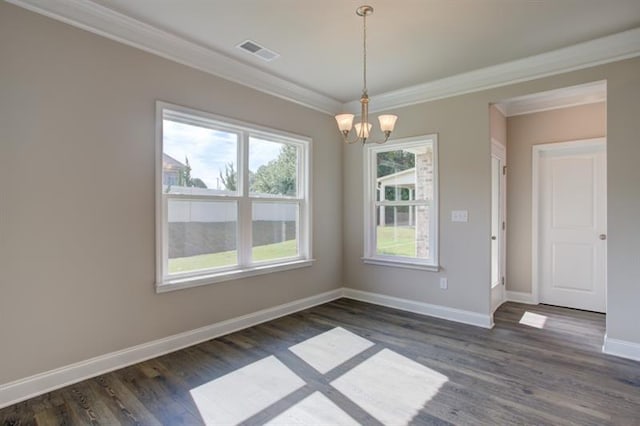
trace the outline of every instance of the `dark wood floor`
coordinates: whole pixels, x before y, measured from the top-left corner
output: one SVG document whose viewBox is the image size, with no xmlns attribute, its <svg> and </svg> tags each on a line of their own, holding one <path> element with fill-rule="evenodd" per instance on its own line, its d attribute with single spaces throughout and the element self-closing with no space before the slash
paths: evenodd
<svg viewBox="0 0 640 426">
<path fill-rule="evenodd" d="M 64 388 L 0 410 L 0 423 L 6 425 L 29 424 L 139 424 L 196 425 L 204 423 L 198 409 L 190 395 L 190 390 L 268 356 L 273 355 L 307 383 L 303 388 L 245 420 L 246 425 L 266 422 L 315 391 L 321 392 L 359 423 L 380 425 L 379 421 L 330 386 L 329 381 L 378 351 L 389 349 L 447 377 L 447 381 L 432 398 L 425 403 L 410 423 L 415 424 L 460 424 L 513 425 L 517 424 L 640 425 L 640 363 L 603 355 L 601 349 L 605 326 L 604 315 L 548 306 L 531 306 L 514 303 L 506 303 L 496 312 L 495 329 L 487 330 L 345 299 L 304 311 Z M 371 341 L 374 345 L 324 377 L 308 366 L 287 348 L 338 326 Z M 547 317 L 542 329 L 521 324 L 520 320 L 526 311 Z"/>
</svg>

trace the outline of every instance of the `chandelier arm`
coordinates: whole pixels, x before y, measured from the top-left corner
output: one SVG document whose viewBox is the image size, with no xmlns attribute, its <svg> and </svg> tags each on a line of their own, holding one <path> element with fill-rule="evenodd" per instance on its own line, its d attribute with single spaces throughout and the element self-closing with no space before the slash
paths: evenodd
<svg viewBox="0 0 640 426">
<path fill-rule="evenodd" d="M 349 144 L 353 144 L 358 142 L 361 141 L 362 138 L 358 137 L 357 133 L 354 132 L 355 139 L 349 139 L 349 134 L 352 132 L 350 131 L 347 132 L 343 132 L 343 138 L 345 143 Z"/>
<path fill-rule="evenodd" d="M 371 143 L 379 144 L 383 144 L 387 142 L 388 141 L 388 137 L 385 137 L 385 139 L 380 141 L 375 141 Z"/>
<path fill-rule="evenodd" d="M 385 138 L 383 140 L 379 141 L 374 141 L 370 143 L 380 144 L 383 144 L 387 142 L 390 136 L 391 132 L 384 132 L 385 136 Z"/>
<path fill-rule="evenodd" d="M 369 122 L 369 99 L 367 85 L 367 15 L 373 14 L 373 8 L 368 5 L 362 5 L 356 9 L 356 15 L 363 17 L 363 42 L 362 46 L 363 58 L 363 83 L 362 94 L 360 99 L 361 109 L 360 122 L 353 125 L 354 114 L 340 114 L 335 117 L 338 123 L 338 127 L 342 134 L 345 143 L 349 144 L 353 144 L 361 141 L 363 145 L 369 143 L 383 144 L 389 140 L 390 135 L 393 130 L 397 116 L 390 115 L 379 117 L 381 129 L 384 134 L 384 140 L 372 141 L 368 137 L 372 127 Z M 350 138 L 350 132 L 355 129 L 353 138 Z"/>
</svg>

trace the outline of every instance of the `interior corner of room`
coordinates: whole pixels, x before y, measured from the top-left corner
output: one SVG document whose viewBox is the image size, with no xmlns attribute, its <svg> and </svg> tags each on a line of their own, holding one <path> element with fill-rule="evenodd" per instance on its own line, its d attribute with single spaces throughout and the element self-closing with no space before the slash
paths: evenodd
<svg viewBox="0 0 640 426">
<path fill-rule="evenodd" d="M 234 57 L 152 25 L 154 12 L 143 26 L 132 6 L 120 0 L 63 7 L 32 0 L 0 1 L 0 209 L 0 408 L 94 377 L 245 329 L 225 352 L 254 363 L 251 327 L 262 324 L 257 340 L 280 337 L 289 352 L 264 363 L 275 372 L 299 364 L 310 330 L 330 333 L 318 341 L 352 342 L 362 355 L 383 363 L 398 360 L 375 330 L 389 318 L 408 342 L 420 331 L 419 353 L 399 370 L 414 369 L 438 384 L 432 394 L 456 379 L 436 372 L 446 358 L 428 361 L 430 336 L 452 352 L 460 349 L 450 337 L 458 333 L 472 345 L 525 345 L 524 341 L 496 343 L 502 330 L 544 331 L 545 318 L 559 315 L 556 306 L 573 309 L 578 318 L 606 329 L 592 335 L 570 319 L 560 333 L 575 352 L 573 338 L 601 344 L 589 362 L 620 362 L 628 372 L 640 358 L 640 329 L 637 324 L 640 295 L 640 166 L 640 26 L 604 36 L 571 52 L 594 56 L 572 65 L 565 47 L 512 60 L 502 69 L 487 56 L 483 67 L 441 77 L 396 87 L 372 76 L 361 96 L 361 57 L 340 72 L 357 75 L 357 85 L 340 98 L 341 82 L 317 88 L 322 73 L 310 69 L 307 83 L 284 78 L 279 59 L 302 77 L 304 71 L 281 50 L 264 48 L 273 69 L 261 58 Z M 190 125 L 196 135 L 218 131 L 234 146 L 230 160 L 209 176 L 187 174 L 198 167 L 196 155 L 171 154 L 161 132 L 178 134 Z M 263 176 L 288 152 L 292 159 L 293 186 L 273 191 L 254 185 L 259 168 Z M 398 117 L 370 131 L 384 143 L 370 144 L 366 119 L 345 133 L 330 116 L 347 112 L 365 115 L 376 113 Z M 384 13 L 399 19 L 390 2 L 382 2 L 368 21 L 370 45 L 384 44 Z M 226 234 L 211 265 L 202 266 L 193 259 L 211 254 L 202 247 Z M 353 366 L 340 380 L 326 373 L 323 379 L 347 395 Z M 360 38 L 361 23 L 350 7 L 343 24 Z M 370 68 L 392 76 L 394 70 L 372 51 Z M 379 164 L 397 157 L 404 167 L 380 172 Z M 222 221 L 194 219 L 196 208 L 204 216 L 215 207 Z M 302 395 L 296 377 L 289 377 L 291 388 L 281 395 Z M 257 423 L 276 418 L 274 411 L 246 418 Z M 363 404 L 358 421 L 374 416 Z M 292 36 L 273 34 L 273 44 Z M 356 136 L 357 143 L 345 144 L 347 134 Z M 314 405 L 328 403 L 314 393 Z M 568 61 L 554 68 L 557 56 Z M 126 34 L 113 33 L 120 23 Z M 374 93 L 375 81 L 385 88 Z"/>
</svg>

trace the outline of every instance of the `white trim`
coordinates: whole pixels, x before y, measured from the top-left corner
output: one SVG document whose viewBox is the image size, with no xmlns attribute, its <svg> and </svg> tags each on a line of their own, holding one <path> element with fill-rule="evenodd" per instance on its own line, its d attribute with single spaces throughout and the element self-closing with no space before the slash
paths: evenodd
<svg viewBox="0 0 640 426">
<path fill-rule="evenodd" d="M 290 262 L 262 265 L 241 269 L 237 269 L 201 276 L 172 279 L 156 283 L 156 292 L 161 293 L 201 286 L 266 274 L 313 266 L 312 265 L 315 259 L 305 259 L 303 260 L 294 260 Z"/>
<path fill-rule="evenodd" d="M 438 133 L 391 140 L 384 145 L 370 144 L 363 149 L 363 182 L 365 187 L 363 201 L 364 223 L 364 253 L 362 259 L 364 263 L 375 264 L 386 266 L 393 266 L 432 271 L 439 271 L 439 198 Z M 375 208 L 377 187 L 374 183 L 378 181 L 377 170 L 373 166 L 377 153 L 403 149 L 419 148 L 430 142 L 432 149 L 432 179 L 433 197 L 429 212 L 429 234 L 431 238 L 429 247 L 431 258 L 426 259 L 386 255 L 377 255 L 376 250 L 376 234 L 375 229 L 377 225 Z M 418 205 L 429 204 L 428 200 L 408 200 L 398 204 L 405 205 Z M 395 203 L 389 202 L 381 204 L 393 205 Z"/>
<path fill-rule="evenodd" d="M 8 0 L 8 2 L 40 14 L 119 42 L 249 87 L 254 89 L 328 114 L 333 114 L 342 108 L 341 102 L 232 58 L 215 50 L 187 40 L 175 35 L 91 1 L 79 0 L 54 1 L 48 0 Z"/>
<path fill-rule="evenodd" d="M 357 100 L 344 104 L 334 99 L 231 58 L 210 48 L 205 47 L 117 12 L 91 1 L 79 0 L 52 1 L 47 0 L 6 0 L 10 3 L 97 34 L 246 86 L 331 115 L 347 111 L 359 111 L 361 103 Z M 496 65 L 373 96 L 370 103 L 370 112 L 402 107 L 535 79 L 635 57 L 640 55 L 640 27 L 630 30 L 522 59 Z"/>
<path fill-rule="evenodd" d="M 501 159 L 505 164 L 503 165 L 506 165 L 506 147 L 502 142 L 495 138 L 491 137 L 491 157 L 495 157 Z"/>
<path fill-rule="evenodd" d="M 474 312 L 408 300 L 390 296 L 347 288 L 339 288 L 333 290 L 219 322 L 193 330 L 184 332 L 92 358 L 4 384 L 0 384 L 0 409 L 51 391 L 112 371 L 210 340 L 222 336 L 341 298 L 347 298 L 452 321 L 491 329 L 494 324 L 491 316 Z"/>
<path fill-rule="evenodd" d="M 433 272 L 437 272 L 441 269 L 439 265 L 433 265 L 409 261 L 405 261 L 397 259 L 387 259 L 372 257 L 374 258 L 365 257 L 361 257 L 363 263 L 368 264 L 401 268 L 408 269 L 413 269 Z"/>
<path fill-rule="evenodd" d="M 156 289 L 158 293 L 188 288 L 297 268 L 311 266 L 312 262 L 311 219 L 311 177 L 310 164 L 312 138 L 249 123 L 162 101 L 156 101 L 156 259 Z M 239 174 L 237 194 L 201 196 L 169 194 L 163 192 L 162 176 L 163 172 L 163 120 L 167 113 L 174 119 L 184 122 L 237 134 L 238 155 L 237 160 Z M 238 263 L 229 267 L 198 271 L 193 271 L 172 275 L 168 274 L 168 247 L 167 198 L 178 199 L 236 202 L 237 218 Z M 253 136 L 258 136 L 273 141 L 298 146 L 298 193 L 296 197 L 255 197 L 250 194 L 248 174 L 249 139 Z M 253 202 L 271 202 L 292 203 L 298 206 L 297 237 L 298 255 L 287 259 L 277 259 L 267 262 L 250 262 L 251 254 L 251 241 L 250 226 L 243 226 L 251 223 L 251 208 Z"/>
<path fill-rule="evenodd" d="M 493 105 L 503 109 L 505 117 L 511 117 L 521 115 L 589 104 L 606 102 L 606 80 L 601 80 L 593 82 L 542 92 L 517 97 L 502 101 Z"/>
<path fill-rule="evenodd" d="M 510 291 L 506 290 L 506 299 L 507 301 L 533 305 L 538 304 L 534 300 L 531 293 L 520 292 L 516 291 Z"/>
<path fill-rule="evenodd" d="M 383 111 L 480 91 L 568 72 L 640 56 L 640 27 L 556 50 L 505 63 L 499 64 L 393 91 L 370 97 L 369 112 Z M 343 110 L 353 112 L 359 111 L 360 105 L 358 99 L 345 104 Z"/>
<path fill-rule="evenodd" d="M 507 114 L 505 108 L 502 104 L 503 103 L 493 103 L 492 105 L 505 117 L 507 117 Z"/>
<path fill-rule="evenodd" d="M 640 361 L 640 343 L 638 343 L 610 338 L 605 334 L 604 342 L 602 350 L 603 353 L 637 361 Z"/>
<path fill-rule="evenodd" d="M 0 384 L 0 409 L 33 397 L 71 384 L 175 351 L 287 315 L 341 298 L 343 289 L 336 289 L 327 292 L 294 301 L 206 326 L 103 355 L 4 384 Z"/>
<path fill-rule="evenodd" d="M 539 174 L 540 158 L 543 152 L 574 149 L 578 146 L 585 148 L 606 145 L 606 138 L 594 138 L 590 139 L 579 140 L 557 143 L 550 143 L 533 145 L 532 150 L 532 190 L 531 231 L 531 300 L 532 304 L 536 304 L 540 303 L 540 290 L 539 273 L 539 261 L 538 257 L 539 251 L 539 204 L 540 194 L 539 181 L 540 177 Z"/>
<path fill-rule="evenodd" d="M 495 287 L 500 287 L 497 291 L 490 280 L 490 305 L 494 313 L 506 300 L 506 269 L 507 229 L 502 227 L 502 223 L 507 224 L 507 181 L 506 176 L 503 170 L 499 170 L 499 226 L 499 250 L 498 254 L 499 260 L 499 284 Z M 506 146 L 500 141 L 491 136 L 491 152 L 490 159 L 495 158 L 499 160 L 502 167 L 507 167 L 507 155 Z M 498 300 L 494 307 L 494 295 L 498 292 Z M 492 190 L 489 198 L 493 197 Z M 492 175 L 492 187 L 493 185 L 493 173 Z M 489 247 L 491 253 L 491 241 Z M 492 229 L 490 229 L 490 236 L 492 233 Z M 493 221 L 493 210 L 492 213 L 491 211 Z"/>
<path fill-rule="evenodd" d="M 415 313 L 484 328 L 492 328 L 494 325 L 493 320 L 491 315 L 485 314 L 421 302 L 375 293 L 347 288 L 343 288 L 343 297 Z"/>
</svg>

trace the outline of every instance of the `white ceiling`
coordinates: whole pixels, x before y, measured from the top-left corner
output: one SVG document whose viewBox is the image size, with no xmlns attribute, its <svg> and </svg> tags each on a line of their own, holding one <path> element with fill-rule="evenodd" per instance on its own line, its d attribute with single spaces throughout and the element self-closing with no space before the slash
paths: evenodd
<svg viewBox="0 0 640 426">
<path fill-rule="evenodd" d="M 542 53 L 640 26 L 640 0 L 370 0 L 376 12 L 368 19 L 369 65 L 369 89 L 373 94 L 390 91 L 469 71 Z M 366 0 L 319 0 L 314 2 L 298 0 L 99 0 L 100 4 L 220 52 L 268 72 L 343 102 L 358 98 L 361 90 L 361 40 L 362 22 L 354 10 Z M 268 64 L 239 50 L 235 46 L 246 39 L 254 40 L 282 56 Z"/>
<path fill-rule="evenodd" d="M 368 20 L 368 83 L 372 112 L 475 91 L 640 55 L 640 0 L 318 0 L 86 0 L 6 0 L 12 3 L 76 26 L 254 88 L 330 114 L 346 110 L 357 111 L 362 81 L 362 18 L 355 15 L 355 9 L 366 1 L 374 7 L 375 12 Z M 235 47 L 248 38 L 282 55 L 272 62 L 265 62 Z"/>
</svg>

